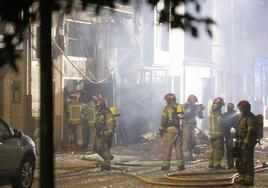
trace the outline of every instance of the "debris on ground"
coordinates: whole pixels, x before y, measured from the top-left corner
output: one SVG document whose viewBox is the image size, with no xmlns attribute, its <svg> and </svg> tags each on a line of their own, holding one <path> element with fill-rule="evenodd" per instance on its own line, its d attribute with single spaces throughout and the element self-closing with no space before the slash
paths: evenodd
<svg viewBox="0 0 268 188">
<path fill-rule="evenodd" d="M 196 143 L 199 144 L 208 144 L 210 143 L 210 139 L 208 135 L 209 134 L 205 132 L 207 131 L 203 131 L 200 129 L 195 129 Z"/>
<path fill-rule="evenodd" d="M 139 140 L 142 142 L 151 142 L 156 139 L 156 138 L 158 135 L 158 133 L 156 132 L 148 132 L 144 134 L 140 136 L 139 135 Z"/>
</svg>

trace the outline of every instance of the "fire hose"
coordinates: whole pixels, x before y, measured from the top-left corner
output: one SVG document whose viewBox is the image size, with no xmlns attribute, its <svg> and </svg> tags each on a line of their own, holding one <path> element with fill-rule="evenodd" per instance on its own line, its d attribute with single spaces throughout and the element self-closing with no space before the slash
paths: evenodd
<svg viewBox="0 0 268 188">
<path fill-rule="evenodd" d="M 229 186 L 234 184 L 235 183 L 235 179 L 237 178 L 239 174 L 230 171 L 220 172 L 206 172 L 200 173 L 202 172 L 192 173 L 177 173 L 167 174 L 162 178 L 155 179 L 146 177 L 138 174 L 125 171 L 123 171 L 124 174 L 130 176 L 134 177 L 146 183 L 154 185 L 173 186 L 195 187 L 206 187 L 225 186 Z M 176 176 L 186 176 L 201 175 L 205 176 L 206 175 L 229 174 L 230 174 L 231 173 L 235 173 L 230 176 L 223 178 L 215 178 L 205 179 L 191 178 L 173 177 Z M 258 173 L 263 172 L 268 170 L 268 169 L 267 165 L 263 165 L 255 167 L 255 173 Z M 199 184 L 204 182 L 208 182 L 204 184 Z M 191 183 L 194 182 L 196 183 Z M 219 183 L 214 183 L 217 182 Z"/>
<path fill-rule="evenodd" d="M 160 166 L 162 165 L 162 161 L 158 161 L 152 162 L 152 161 L 149 163 L 114 163 L 114 165 L 122 166 L 137 167 L 155 167 Z M 205 159 L 201 159 L 203 160 L 198 160 L 187 162 L 185 163 L 188 164 L 194 164 L 203 162 L 207 162 L 209 160 Z M 172 162 L 171 164 L 173 164 Z"/>
</svg>

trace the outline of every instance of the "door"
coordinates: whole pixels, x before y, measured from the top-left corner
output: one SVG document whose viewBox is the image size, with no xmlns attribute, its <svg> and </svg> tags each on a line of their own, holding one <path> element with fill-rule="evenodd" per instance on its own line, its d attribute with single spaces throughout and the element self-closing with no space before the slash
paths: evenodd
<svg viewBox="0 0 268 188">
<path fill-rule="evenodd" d="M 214 95 L 214 78 L 203 78 L 202 81 L 203 86 L 202 89 L 202 101 L 204 106 L 206 106 L 206 109 L 204 111 L 204 118 L 202 122 L 201 128 L 204 129 L 208 129 L 209 121 L 208 119 L 210 110 L 210 101 L 213 99 Z"/>
</svg>

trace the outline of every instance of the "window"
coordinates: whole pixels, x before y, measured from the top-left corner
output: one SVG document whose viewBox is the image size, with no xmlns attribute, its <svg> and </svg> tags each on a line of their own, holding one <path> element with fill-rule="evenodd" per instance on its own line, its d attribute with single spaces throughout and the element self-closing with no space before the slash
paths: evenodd
<svg viewBox="0 0 268 188">
<path fill-rule="evenodd" d="M 40 59 L 40 39 L 39 41 L 40 37 L 40 27 L 38 26 L 34 26 L 32 29 L 32 55 L 33 60 L 37 60 Z"/>
<path fill-rule="evenodd" d="M 168 24 L 163 24 L 161 28 L 162 32 L 161 30 L 161 49 L 165 51 L 169 51 L 169 41 L 170 29 Z"/>
<path fill-rule="evenodd" d="M 170 42 L 169 44 L 170 36 L 170 29 L 168 24 L 164 24 L 160 23 L 157 26 L 157 47 L 164 51 L 168 51 L 170 50 L 169 46 Z"/>
<path fill-rule="evenodd" d="M 155 69 L 145 69 L 147 70 L 143 70 L 143 82 L 148 84 L 157 83 L 165 83 L 167 80 L 167 70 Z"/>
<path fill-rule="evenodd" d="M 157 47 L 164 51 L 169 51 L 170 49 L 170 24 L 168 23 L 160 23 L 160 12 L 163 11 L 168 11 L 170 15 L 170 7 L 171 9 L 169 1 L 165 2 L 162 0 L 160 0 L 157 5 L 156 8 L 156 18 L 158 23 L 157 24 Z M 166 9 L 166 8 L 169 9 L 169 10 L 163 10 Z M 166 4 L 164 7 L 164 3 Z"/>
<path fill-rule="evenodd" d="M 67 52 L 68 56 L 83 57 L 92 57 L 92 56 L 94 49 L 94 42 L 95 44 L 94 38 L 97 36 L 94 36 L 94 28 L 88 23 L 84 23 L 72 21 L 67 21 L 67 44 L 68 42 L 67 48 Z"/>
</svg>

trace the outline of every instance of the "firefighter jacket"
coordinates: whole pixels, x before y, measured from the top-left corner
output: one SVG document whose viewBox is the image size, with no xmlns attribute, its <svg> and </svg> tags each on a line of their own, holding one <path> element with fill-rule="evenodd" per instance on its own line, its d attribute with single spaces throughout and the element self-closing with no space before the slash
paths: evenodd
<svg viewBox="0 0 268 188">
<path fill-rule="evenodd" d="M 257 141 L 257 137 L 256 116 L 252 113 L 251 112 L 245 116 L 241 116 L 239 120 L 239 125 L 237 134 L 238 142 L 242 147 L 246 147 L 251 146 L 249 147 L 254 147 Z"/>
<path fill-rule="evenodd" d="M 186 104 L 185 102 L 183 109 L 184 107 L 184 123 L 190 125 L 196 126 L 197 122 L 196 124 L 196 115 L 195 111 L 196 109 L 195 105 L 191 105 L 187 102 Z"/>
<path fill-rule="evenodd" d="M 81 117 L 82 111 L 84 107 L 85 106 L 81 103 L 78 103 L 74 104 L 68 104 L 68 120 L 67 118 L 68 124 L 74 124 L 72 125 L 79 124 L 81 123 Z"/>
<path fill-rule="evenodd" d="M 222 115 L 221 111 L 211 111 L 210 114 L 209 118 L 210 124 L 210 128 L 209 132 L 212 139 L 213 138 L 222 137 L 223 136 L 222 125 Z"/>
<path fill-rule="evenodd" d="M 182 113 L 183 115 L 182 105 L 175 103 L 173 104 L 169 104 L 166 106 L 165 107 L 161 115 L 161 121 L 160 130 L 164 130 L 164 131 L 169 127 L 174 127 L 178 129 L 179 130 L 181 130 L 182 123 L 181 119 L 183 118 Z M 180 112 L 177 111 L 179 110 Z"/>
<path fill-rule="evenodd" d="M 87 121 L 88 119 L 88 104 L 84 103 L 83 106 L 81 113 L 81 116 L 82 120 L 83 120 Z"/>
<path fill-rule="evenodd" d="M 97 110 L 96 113 L 95 125 L 96 131 L 96 136 L 111 137 L 115 132 L 115 120 L 113 115 L 111 111 L 107 108 L 101 110 Z"/>
</svg>

